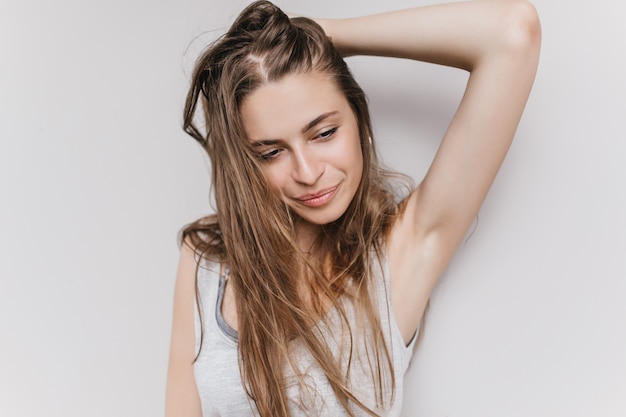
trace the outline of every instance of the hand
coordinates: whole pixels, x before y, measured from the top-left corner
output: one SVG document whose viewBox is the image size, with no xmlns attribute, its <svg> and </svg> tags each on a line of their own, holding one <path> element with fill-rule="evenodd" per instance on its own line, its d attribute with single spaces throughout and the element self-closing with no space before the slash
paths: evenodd
<svg viewBox="0 0 626 417">
<path fill-rule="evenodd" d="M 319 25 L 321 26 L 325 33 L 327 37 L 328 37 L 332 40 L 331 24 L 332 20 L 330 19 L 318 18 L 314 18 L 288 12 L 285 12 L 290 19 L 296 18 L 299 17 L 306 17 L 314 21 Z"/>
</svg>

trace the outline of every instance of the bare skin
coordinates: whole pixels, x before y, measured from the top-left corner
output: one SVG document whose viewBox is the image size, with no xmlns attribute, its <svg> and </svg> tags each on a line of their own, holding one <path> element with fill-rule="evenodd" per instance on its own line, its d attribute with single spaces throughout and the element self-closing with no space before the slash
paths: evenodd
<svg viewBox="0 0 626 417">
<path fill-rule="evenodd" d="M 425 178 L 410 196 L 405 214 L 396 223 L 388 241 L 393 309 L 405 341 L 409 340 L 416 330 L 433 287 L 443 272 L 478 211 L 508 150 L 521 116 L 535 76 L 539 55 L 541 32 L 536 10 L 526 1 L 473 1 L 425 7 L 367 17 L 337 21 L 321 21 L 337 47 L 346 55 L 356 54 L 394 56 L 432 62 L 464 69 L 470 72 L 470 77 L 462 100 Z"/>
<path fill-rule="evenodd" d="M 525 0 L 478 0 L 423 7 L 351 19 L 318 20 L 343 55 L 375 55 L 406 58 L 457 67 L 468 71 L 470 75 L 464 96 L 425 178 L 408 198 L 405 212 L 394 224 L 387 243 L 390 264 L 392 305 L 398 325 L 406 343 L 414 335 L 432 291 L 482 204 L 511 143 L 533 83 L 539 55 L 541 31 L 535 8 Z M 191 249 L 183 247 L 177 276 L 166 407 L 166 416 L 201 416 L 200 405 L 193 375 L 194 341 L 193 319 L 195 263 Z M 323 153 L 311 153 L 313 146 L 303 134 L 278 132 L 287 156 L 300 163 L 285 164 L 301 171 L 292 173 L 302 181 L 302 174 L 312 174 L 306 181 L 319 191 L 334 186 L 334 181 L 316 183 L 330 172 Z M 222 311 L 227 322 L 236 328 L 237 321 L 233 294 L 227 287 Z M 324 215 L 332 217 L 343 203 L 333 201 Z M 275 132 L 263 132 L 253 139 L 276 139 Z M 324 221 L 321 216 L 310 215 L 309 225 Z M 335 180 L 340 181 L 342 168 L 335 165 Z M 316 213 L 305 206 L 304 213 Z"/>
</svg>

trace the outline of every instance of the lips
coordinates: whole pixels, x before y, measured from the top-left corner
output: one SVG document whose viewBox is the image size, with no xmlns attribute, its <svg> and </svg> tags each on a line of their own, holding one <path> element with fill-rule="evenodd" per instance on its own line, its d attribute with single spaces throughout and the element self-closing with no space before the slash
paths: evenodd
<svg viewBox="0 0 626 417">
<path fill-rule="evenodd" d="M 328 203 L 334 196 L 339 186 L 338 185 L 333 187 L 322 190 L 316 193 L 308 194 L 300 196 L 295 199 L 304 205 L 311 207 L 319 207 L 324 205 Z"/>
</svg>

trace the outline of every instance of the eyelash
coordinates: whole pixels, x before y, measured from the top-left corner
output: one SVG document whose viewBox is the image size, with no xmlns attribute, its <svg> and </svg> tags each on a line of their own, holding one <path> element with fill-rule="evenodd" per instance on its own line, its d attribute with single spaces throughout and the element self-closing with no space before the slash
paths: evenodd
<svg viewBox="0 0 626 417">
<path fill-rule="evenodd" d="M 324 141 L 330 139 L 337 131 L 339 127 L 334 127 L 327 130 L 323 131 L 313 139 Z M 262 160 L 266 161 L 270 161 L 276 157 L 277 157 L 281 150 L 280 148 L 274 148 L 267 152 L 261 154 L 260 156 Z"/>
<path fill-rule="evenodd" d="M 320 133 L 316 138 L 325 139 L 327 139 L 331 137 L 337 132 L 338 128 L 339 127 L 333 127 L 333 128 L 326 130 Z"/>
<path fill-rule="evenodd" d="M 280 150 L 281 149 L 272 149 L 271 151 L 263 153 L 260 156 L 262 160 L 267 161 L 271 160 L 272 159 L 277 156 Z"/>
</svg>

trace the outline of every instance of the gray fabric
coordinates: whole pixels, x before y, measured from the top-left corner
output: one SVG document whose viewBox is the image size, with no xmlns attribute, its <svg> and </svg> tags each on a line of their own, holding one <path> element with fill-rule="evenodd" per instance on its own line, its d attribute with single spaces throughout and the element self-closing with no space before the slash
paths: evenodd
<svg viewBox="0 0 626 417">
<path fill-rule="evenodd" d="M 237 347 L 237 333 L 222 319 L 221 310 L 225 278 L 219 276 L 220 265 L 216 263 L 204 263 L 198 273 L 198 287 L 204 331 L 201 352 L 194 366 L 194 372 L 204 417 L 237 417 L 257 415 L 242 386 L 239 370 Z M 286 365 L 285 373 L 292 417 L 309 416 L 345 416 L 345 412 L 335 396 L 323 372 L 316 364 L 307 349 L 295 340 L 291 348 L 297 363 L 297 372 Z M 395 401 L 387 410 L 375 410 L 382 415 L 392 417 L 400 415 L 404 375 L 409 364 L 416 337 L 406 347 L 394 318 L 388 293 L 387 263 L 376 269 L 382 271 L 374 276 L 381 322 L 388 346 L 392 348 L 396 385 Z M 365 343 L 354 342 L 350 375 L 352 390 L 359 399 L 369 406 L 374 407 L 374 388 Z M 341 352 L 341 342 L 348 337 L 342 326 L 338 311 L 332 309 L 327 316 L 328 326 L 320 325 L 318 329 L 330 347 L 340 358 L 340 363 L 345 363 L 349 352 Z M 350 302 L 345 300 L 344 304 L 352 330 L 356 327 L 354 313 Z M 196 310 L 196 348 L 200 348 L 200 317 Z M 384 387 L 391 388 L 391 378 L 385 374 Z M 367 416 L 355 405 L 353 410 L 357 416 Z M 364 334 L 354 339 L 361 341 Z"/>
</svg>

